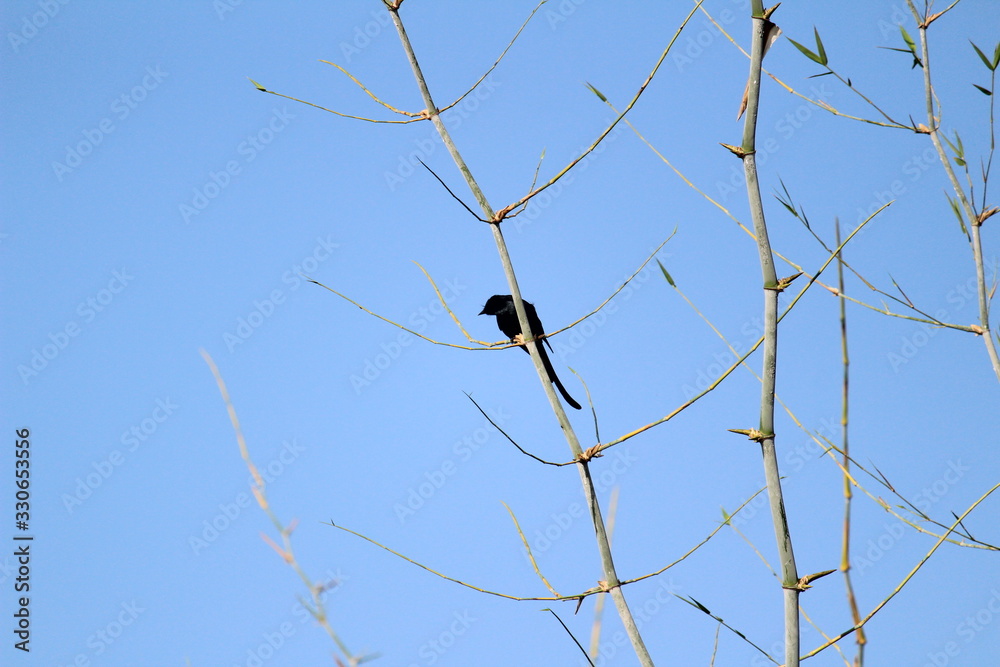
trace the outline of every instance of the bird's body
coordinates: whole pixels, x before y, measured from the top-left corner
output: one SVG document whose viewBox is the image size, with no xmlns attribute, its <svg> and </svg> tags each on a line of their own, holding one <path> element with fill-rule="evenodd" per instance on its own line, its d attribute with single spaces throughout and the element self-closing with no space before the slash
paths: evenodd
<svg viewBox="0 0 1000 667">
<path fill-rule="evenodd" d="M 510 340 L 515 340 L 522 332 L 513 300 L 512 295 L 494 295 L 488 299 L 480 315 L 492 315 L 496 317 L 498 327 Z M 558 378 L 543 344 L 536 344 L 537 348 L 550 382 L 554 384 L 567 403 L 576 410 L 582 407 L 569 394 Z M 544 330 L 534 306 L 526 301 L 522 301 L 525 309 L 532 335 L 537 338 L 544 335 Z M 547 339 L 542 339 L 551 351 L 551 345 Z M 519 346 L 527 353 L 527 348 L 523 345 Z"/>
</svg>

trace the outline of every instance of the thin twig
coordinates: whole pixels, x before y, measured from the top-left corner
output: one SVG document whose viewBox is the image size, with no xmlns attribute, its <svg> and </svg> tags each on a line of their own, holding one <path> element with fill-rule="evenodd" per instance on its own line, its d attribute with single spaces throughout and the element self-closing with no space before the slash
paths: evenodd
<svg viewBox="0 0 1000 667">
<path fill-rule="evenodd" d="M 258 503 L 282 538 L 283 546 L 279 547 L 267 535 L 261 534 L 264 539 L 297 574 L 311 595 L 311 604 L 302 601 L 303 605 L 328 634 L 351 665 L 357 665 L 374 657 L 373 655 L 365 656 L 354 656 L 330 624 L 325 607 L 322 594 L 327 588 L 323 585 L 314 583 L 302 568 L 295 556 L 290 538 L 296 524 L 295 520 L 286 527 L 272 510 L 267 499 L 264 479 L 260 474 L 250 455 L 234 406 L 222 375 L 211 356 L 206 350 L 202 349 L 200 353 L 212 373 L 224 402 L 235 433 L 241 456 L 251 474 L 253 481 L 252 492 Z"/>
</svg>

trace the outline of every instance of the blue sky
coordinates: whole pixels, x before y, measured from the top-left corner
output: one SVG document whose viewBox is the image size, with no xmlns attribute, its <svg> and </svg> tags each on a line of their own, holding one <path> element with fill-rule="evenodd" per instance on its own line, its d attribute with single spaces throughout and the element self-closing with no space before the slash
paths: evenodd
<svg viewBox="0 0 1000 667">
<path fill-rule="evenodd" d="M 0 557 L 5 665 L 332 665 L 333 644 L 302 610 L 302 583 L 259 534 L 276 534 L 254 499 L 224 404 L 198 349 L 209 351 L 224 376 L 275 514 L 298 525 L 292 540 L 302 566 L 314 579 L 340 582 L 326 596 L 331 623 L 354 653 L 379 652 L 381 665 L 578 665 L 582 656 L 544 607 L 552 606 L 582 642 L 589 636 L 594 606 L 501 600 L 444 581 L 323 522 L 345 525 L 459 580 L 516 596 L 545 596 L 503 503 L 515 513 L 547 577 L 562 594 L 587 590 L 601 574 L 573 467 L 551 469 L 520 455 L 465 397 L 468 392 L 521 446 L 550 461 L 571 457 L 525 356 L 517 351 L 468 352 L 411 338 L 301 277 L 306 274 L 430 338 L 465 343 L 414 261 L 433 275 L 463 324 L 478 340 L 499 340 L 493 320 L 476 316 L 490 294 L 508 292 L 489 229 L 472 218 L 412 158 L 421 157 L 468 203 L 473 201 L 429 123 L 371 125 L 259 92 L 249 82 L 352 115 L 394 119 L 326 61 L 337 62 L 394 107 L 418 112 L 422 105 L 397 37 L 378 1 L 121 3 L 37 1 L 3 3 L 2 195 L 3 420 L 8 433 L 28 428 L 31 447 L 31 653 L 13 649 L 13 546 Z M 760 272 L 753 242 L 622 125 L 597 152 L 503 228 L 523 292 L 552 332 L 596 307 L 676 229 L 658 256 L 685 293 L 739 350 L 760 334 Z M 923 310 L 952 323 L 976 322 L 971 255 L 942 192 L 949 188 L 926 137 L 835 117 L 767 80 L 762 91 L 758 157 L 773 246 L 811 271 L 827 254 L 771 195 L 784 184 L 829 244 L 835 217 L 849 230 L 889 198 L 896 202 L 848 245 L 845 256 L 870 282 L 890 291 L 894 279 Z M 496 209 L 526 193 L 543 150 L 540 178 L 548 179 L 592 141 L 613 115 L 585 86 L 589 82 L 622 107 L 644 79 L 691 4 L 554 0 L 542 8 L 489 79 L 446 118 L 456 143 Z M 1000 480 L 1000 391 L 978 338 L 850 306 L 851 447 L 859 462 L 880 469 L 900 492 L 938 521 L 947 522 Z M 621 577 L 642 576 L 680 557 L 764 484 L 758 448 L 725 429 L 756 427 L 760 385 L 740 369 L 713 392 L 670 421 L 612 449 L 593 465 L 603 505 L 621 487 L 614 546 Z M 642 272 L 599 316 L 553 339 L 555 368 L 580 402 L 585 378 L 598 412 L 600 441 L 610 440 L 670 413 L 733 361 L 729 351 L 653 266 Z M 749 220 L 739 164 L 719 143 L 739 144 L 742 125 L 734 121 L 748 66 L 740 52 L 698 14 L 628 118 L 693 182 L 743 221 Z M 715 622 L 669 594 L 692 596 L 765 649 L 780 655 L 781 591 L 751 545 L 726 528 L 695 554 L 661 576 L 625 588 L 657 664 L 709 664 Z M 1000 634 L 1000 562 L 992 552 L 945 545 L 868 627 L 870 664 L 996 665 Z M 774 17 L 786 36 L 809 45 L 816 26 L 835 69 L 895 117 L 925 122 L 920 71 L 898 52 L 900 19 L 916 34 L 902 2 L 784 3 Z M 401 12 L 439 106 L 457 97 L 490 66 L 535 5 L 531 3 L 413 2 Z M 839 442 L 841 374 L 837 299 L 815 286 L 781 324 L 778 392 L 806 430 Z M 967 40 L 991 51 L 1000 34 L 1000 14 L 989 0 L 965 0 L 931 28 L 933 72 L 948 132 L 959 131 L 974 169 L 989 147 L 988 98 L 972 87 L 990 80 Z M 840 473 L 784 411 L 775 429 L 800 574 L 838 567 L 843 505 Z M 853 529 L 855 587 L 863 614 L 885 598 L 933 544 L 858 492 Z M 795 89 L 853 115 L 876 113 L 801 55 L 784 37 L 770 51 L 765 66 Z M 851 626 L 840 574 L 822 580 L 802 598 L 806 612 L 829 635 Z M 774 533 L 760 498 L 738 516 L 739 531 L 774 565 Z M 705 6 L 744 45 L 749 35 L 747 2 L 714 0 Z M 636 665 L 609 607 L 606 611 L 602 665 Z M 757 651 L 723 630 L 715 665 L 763 664 Z M 996 545 L 997 498 L 987 499 L 966 523 L 974 536 Z M 570 415 L 586 447 L 598 440 L 587 410 Z M 3 511 L 14 515 L 14 457 L 7 457 Z M 993 220 L 983 228 L 987 264 L 997 266 Z M 847 293 L 878 306 L 878 296 L 850 278 Z M 804 648 L 822 643 L 818 632 L 804 623 Z M 831 649 L 810 664 L 844 664 Z M 899 502 L 868 477 L 871 493 Z"/>
</svg>

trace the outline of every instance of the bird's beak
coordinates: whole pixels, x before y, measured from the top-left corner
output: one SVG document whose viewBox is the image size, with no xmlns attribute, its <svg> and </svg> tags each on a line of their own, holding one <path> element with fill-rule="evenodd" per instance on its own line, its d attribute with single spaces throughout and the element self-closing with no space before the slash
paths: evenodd
<svg viewBox="0 0 1000 667">
<path fill-rule="evenodd" d="M 486 314 L 486 309 L 484 306 L 484 309 L 478 314 L 481 315 Z"/>
</svg>

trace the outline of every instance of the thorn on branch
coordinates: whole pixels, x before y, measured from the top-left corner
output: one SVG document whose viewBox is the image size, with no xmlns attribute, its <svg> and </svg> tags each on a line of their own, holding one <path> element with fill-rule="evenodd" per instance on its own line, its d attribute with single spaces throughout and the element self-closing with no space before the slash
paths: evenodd
<svg viewBox="0 0 1000 667">
<path fill-rule="evenodd" d="M 768 288 L 778 292 L 780 292 L 787 288 L 794 280 L 803 274 L 801 271 L 793 275 L 779 279 L 777 284 L 775 286 Z"/>
<path fill-rule="evenodd" d="M 515 206 L 515 204 L 510 204 L 495 213 L 493 219 L 487 222 L 491 224 L 497 224 L 503 220 L 513 209 Z"/>
<path fill-rule="evenodd" d="M 1000 211 L 1000 207 L 995 206 L 993 207 L 982 211 L 978 216 L 976 222 L 976 226 L 982 226 L 986 219 L 987 219 L 995 214 Z"/>
<path fill-rule="evenodd" d="M 720 145 L 727 149 L 736 156 L 742 159 L 749 154 L 741 147 L 735 146 L 720 142 Z"/>
<path fill-rule="evenodd" d="M 803 591 L 811 588 L 811 583 L 816 580 L 837 571 L 835 568 L 830 570 L 824 571 L 803 576 L 798 581 L 795 586 L 789 587 L 795 590 Z"/>
<path fill-rule="evenodd" d="M 919 27 L 925 29 L 934 21 L 948 11 L 947 9 L 935 14 L 927 18 Z"/>
<path fill-rule="evenodd" d="M 726 429 L 730 432 L 747 436 L 747 438 L 760 443 L 768 439 L 772 439 L 775 437 L 775 433 L 766 434 L 758 429 Z"/>
</svg>

